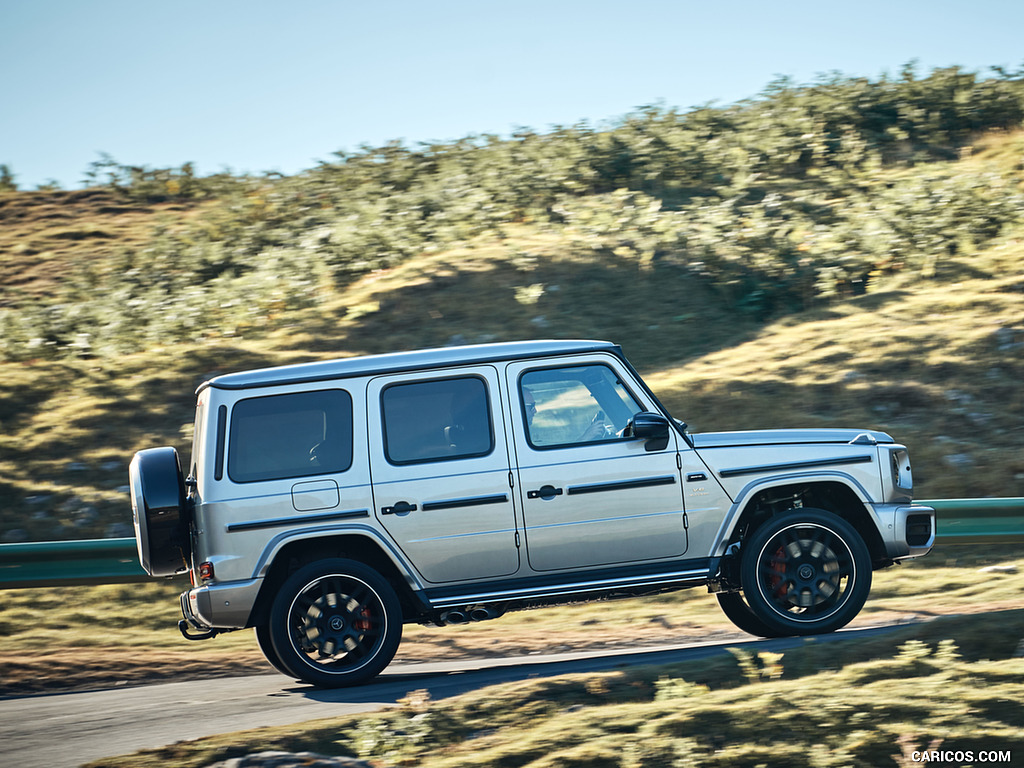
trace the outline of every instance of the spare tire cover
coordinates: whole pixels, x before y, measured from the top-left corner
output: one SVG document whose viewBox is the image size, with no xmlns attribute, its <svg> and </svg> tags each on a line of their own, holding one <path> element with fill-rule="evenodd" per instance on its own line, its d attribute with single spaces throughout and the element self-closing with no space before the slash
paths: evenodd
<svg viewBox="0 0 1024 768">
<path fill-rule="evenodd" d="M 137 451 L 129 467 L 133 519 L 140 562 L 144 570 L 152 576 L 169 576 L 189 569 L 189 510 L 181 467 L 177 452 L 172 446 Z"/>
</svg>

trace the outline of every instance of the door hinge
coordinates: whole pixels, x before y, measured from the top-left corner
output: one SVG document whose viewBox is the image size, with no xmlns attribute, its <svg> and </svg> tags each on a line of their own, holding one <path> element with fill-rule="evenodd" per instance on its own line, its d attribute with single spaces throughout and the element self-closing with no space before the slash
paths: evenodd
<svg viewBox="0 0 1024 768">
<path fill-rule="evenodd" d="M 682 461 L 681 454 L 677 453 L 676 455 L 676 459 L 677 469 L 681 470 L 683 465 Z"/>
<path fill-rule="evenodd" d="M 686 512 L 684 512 L 683 515 L 683 522 L 684 530 L 688 530 L 688 516 Z"/>
<path fill-rule="evenodd" d="M 510 488 L 514 488 L 514 475 L 512 471 L 510 469 L 508 476 L 508 480 Z"/>
<path fill-rule="evenodd" d="M 517 549 L 520 548 L 520 536 L 518 531 L 516 531 L 515 534 L 515 545 Z"/>
</svg>

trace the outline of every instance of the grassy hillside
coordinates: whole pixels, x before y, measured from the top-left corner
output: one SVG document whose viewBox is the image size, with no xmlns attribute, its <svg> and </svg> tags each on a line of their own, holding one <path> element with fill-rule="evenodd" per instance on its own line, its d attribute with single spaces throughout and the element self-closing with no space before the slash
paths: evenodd
<svg viewBox="0 0 1024 768">
<path fill-rule="evenodd" d="M 293 177 L 194 177 L 190 169 L 127 168 L 105 159 L 91 169 L 95 186 L 80 191 L 0 191 L 0 536 L 7 541 L 130 535 L 126 467 L 135 449 L 170 443 L 187 452 L 195 386 L 214 373 L 268 364 L 463 342 L 550 337 L 606 338 L 620 343 L 670 408 L 696 430 L 841 425 L 885 429 L 912 447 L 920 497 L 1024 495 L 1024 269 L 1024 83 L 1015 75 L 983 79 L 954 69 L 875 82 L 835 78 L 800 87 L 778 81 L 751 102 L 687 112 L 645 109 L 604 130 L 581 126 L 410 149 L 397 144 L 362 150 Z"/>
</svg>

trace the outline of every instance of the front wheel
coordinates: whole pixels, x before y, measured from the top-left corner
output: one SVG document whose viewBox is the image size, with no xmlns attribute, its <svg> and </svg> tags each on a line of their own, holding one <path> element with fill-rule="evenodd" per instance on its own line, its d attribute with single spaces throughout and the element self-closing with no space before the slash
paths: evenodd
<svg viewBox="0 0 1024 768">
<path fill-rule="evenodd" d="M 752 614 L 769 629 L 781 635 L 808 635 L 832 632 L 844 626 L 858 614 L 868 595 L 872 579 L 870 555 L 862 538 L 848 522 L 829 512 L 811 509 L 798 509 L 769 520 L 742 545 L 740 577 L 743 592 Z"/>
<path fill-rule="evenodd" d="M 396 653 L 402 634 L 401 608 L 393 588 L 379 573 L 360 562 L 338 558 L 318 561 L 297 570 L 282 585 L 271 607 L 269 625 L 270 638 L 279 662 L 292 676 L 320 687 L 342 687 L 360 684 L 371 679 L 386 667 Z"/>
</svg>

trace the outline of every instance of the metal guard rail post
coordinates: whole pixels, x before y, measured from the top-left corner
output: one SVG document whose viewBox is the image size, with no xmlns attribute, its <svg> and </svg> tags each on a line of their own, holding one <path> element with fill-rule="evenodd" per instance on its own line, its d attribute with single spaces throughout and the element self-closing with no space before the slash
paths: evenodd
<svg viewBox="0 0 1024 768">
<path fill-rule="evenodd" d="M 0 589 L 121 583 L 147 581 L 150 577 L 141 569 L 134 538 L 0 544 Z M 922 500 L 915 503 L 935 507 L 938 519 L 935 547 L 990 543 L 1024 543 L 1024 498 L 1007 498 Z"/>
</svg>

